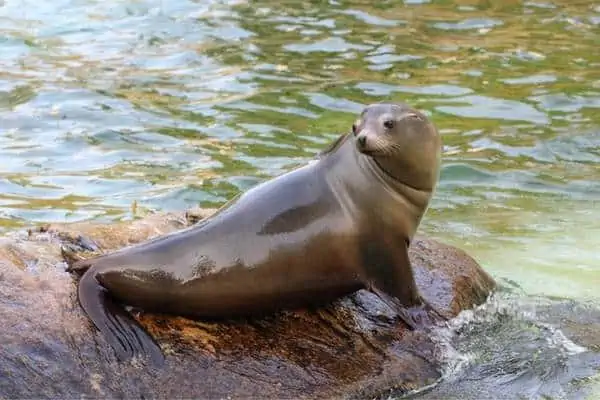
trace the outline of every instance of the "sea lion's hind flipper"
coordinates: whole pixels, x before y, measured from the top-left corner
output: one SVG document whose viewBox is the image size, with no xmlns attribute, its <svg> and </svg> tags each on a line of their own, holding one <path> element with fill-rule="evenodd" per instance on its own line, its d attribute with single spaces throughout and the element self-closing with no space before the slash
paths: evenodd
<svg viewBox="0 0 600 400">
<path fill-rule="evenodd" d="M 121 304 L 117 303 L 97 280 L 95 272 L 91 270 L 84 274 L 79 283 L 78 291 L 79 303 L 94 325 L 103 335 L 105 339 L 113 349 L 119 361 L 125 361 L 136 355 L 148 357 L 154 366 L 159 367 L 164 364 L 164 357 L 158 345 L 153 339 L 124 308 Z"/>
</svg>

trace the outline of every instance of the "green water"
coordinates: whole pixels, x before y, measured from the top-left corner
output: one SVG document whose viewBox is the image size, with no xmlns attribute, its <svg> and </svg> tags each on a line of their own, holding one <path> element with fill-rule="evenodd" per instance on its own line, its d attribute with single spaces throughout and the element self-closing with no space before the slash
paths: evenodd
<svg viewBox="0 0 600 400">
<path fill-rule="evenodd" d="M 405 101 L 431 114 L 445 141 L 444 165 L 438 192 L 420 231 L 463 248 L 498 279 L 514 281 L 527 294 L 600 301 L 600 253 L 597 249 L 600 225 L 600 3 L 592 1 L 381 1 L 254 1 L 62 0 L 54 2 L 4 0 L 0 12 L 0 226 L 7 231 L 35 223 L 133 218 L 150 210 L 178 210 L 198 205 L 215 206 L 252 185 L 307 161 L 341 132 L 346 132 L 363 105 L 383 100 Z"/>
</svg>

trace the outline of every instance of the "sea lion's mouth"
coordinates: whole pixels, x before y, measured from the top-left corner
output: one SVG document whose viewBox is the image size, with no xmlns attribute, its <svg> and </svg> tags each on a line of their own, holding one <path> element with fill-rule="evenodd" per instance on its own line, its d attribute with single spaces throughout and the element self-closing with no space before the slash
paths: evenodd
<svg viewBox="0 0 600 400">
<path fill-rule="evenodd" d="M 369 135 L 368 132 L 361 132 L 356 136 L 356 140 L 355 145 L 358 152 L 368 156 L 373 156 L 380 155 L 384 153 L 383 148 L 381 148 L 381 140 L 378 139 L 376 135 Z"/>
<path fill-rule="evenodd" d="M 373 157 L 378 156 L 382 156 L 386 154 L 379 149 L 369 148 L 358 148 L 358 152 L 366 156 Z"/>
<path fill-rule="evenodd" d="M 360 153 L 362 153 L 364 155 L 372 157 L 373 156 L 377 153 L 376 152 L 372 150 L 368 150 L 364 149 L 366 150 L 361 150 Z"/>
<path fill-rule="evenodd" d="M 367 144 L 366 136 L 362 135 L 364 136 L 361 136 L 357 137 L 356 143 L 356 147 L 359 153 L 370 156 L 374 153 L 374 149 L 370 148 Z"/>
</svg>

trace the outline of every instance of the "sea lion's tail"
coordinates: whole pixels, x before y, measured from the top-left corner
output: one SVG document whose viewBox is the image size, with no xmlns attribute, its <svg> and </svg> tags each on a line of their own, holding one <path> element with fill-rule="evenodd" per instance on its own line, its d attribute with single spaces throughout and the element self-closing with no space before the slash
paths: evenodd
<svg viewBox="0 0 600 400">
<path fill-rule="evenodd" d="M 84 260 L 80 260 L 72 262 L 67 264 L 66 272 L 71 273 L 75 273 L 81 275 L 87 271 L 92 265 L 92 262 L 89 260 L 82 259 Z"/>
<path fill-rule="evenodd" d="M 125 361 L 137 355 L 144 357 L 148 357 L 154 366 L 162 366 L 164 362 L 164 357 L 157 343 L 121 305 L 115 301 L 97 279 L 97 273 L 93 270 L 88 270 L 79 281 L 78 292 L 79 303 L 93 323 L 116 353 L 117 358 L 121 361 Z"/>
<path fill-rule="evenodd" d="M 65 271 L 69 273 L 74 273 L 80 276 L 84 274 L 87 270 L 96 265 L 100 266 L 99 265 L 115 257 L 115 253 L 111 253 L 107 254 L 102 254 L 91 257 L 91 258 L 75 260 L 75 261 L 68 262 Z"/>
</svg>

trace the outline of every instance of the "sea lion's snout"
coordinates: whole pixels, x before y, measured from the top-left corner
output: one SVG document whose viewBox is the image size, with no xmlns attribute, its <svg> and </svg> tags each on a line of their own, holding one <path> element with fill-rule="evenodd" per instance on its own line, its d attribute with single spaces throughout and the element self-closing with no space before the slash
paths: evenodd
<svg viewBox="0 0 600 400">
<path fill-rule="evenodd" d="M 357 150 L 361 153 L 367 155 L 373 155 L 374 150 L 374 141 L 377 141 L 368 132 L 364 130 L 358 134 L 355 141 Z"/>
<path fill-rule="evenodd" d="M 355 146 L 359 153 L 372 157 L 384 155 L 387 141 L 384 137 L 371 127 L 366 127 L 357 132 L 355 139 Z"/>
<path fill-rule="evenodd" d="M 356 140 L 358 150 L 360 151 L 364 151 L 367 147 L 367 136 L 363 134 L 362 134 L 358 136 Z"/>
</svg>

